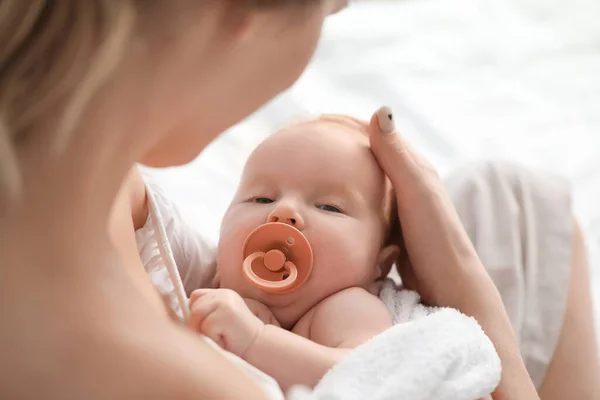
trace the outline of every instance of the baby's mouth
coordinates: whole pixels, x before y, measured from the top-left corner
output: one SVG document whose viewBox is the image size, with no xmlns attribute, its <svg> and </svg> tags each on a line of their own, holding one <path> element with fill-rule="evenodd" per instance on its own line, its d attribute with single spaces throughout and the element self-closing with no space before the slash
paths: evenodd
<svg viewBox="0 0 600 400">
<path fill-rule="evenodd" d="M 306 238 L 299 230 L 288 224 L 275 222 L 262 225 L 252 231 L 246 240 L 243 250 L 243 273 L 250 283 L 267 293 L 280 294 L 290 293 L 301 287 L 307 280 L 312 272 L 313 256 L 310 244 Z"/>
</svg>

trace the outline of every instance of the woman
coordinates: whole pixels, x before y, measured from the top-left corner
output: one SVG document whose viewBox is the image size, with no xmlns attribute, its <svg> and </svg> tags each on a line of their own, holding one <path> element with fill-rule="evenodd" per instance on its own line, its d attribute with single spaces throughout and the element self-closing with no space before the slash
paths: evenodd
<svg viewBox="0 0 600 400">
<path fill-rule="evenodd" d="M 196 156 L 212 139 L 288 86 L 299 76 L 314 50 L 324 18 L 344 5 L 342 0 L 259 0 L 249 1 L 217 0 L 137 1 L 133 0 L 47 1 L 4 0 L 0 2 L 0 86 L 1 90 L 0 173 L 0 253 L 3 259 L 0 278 L 2 321 L 0 328 L 0 397 L 5 398 L 214 398 L 266 399 L 265 395 L 248 376 L 236 369 L 221 353 L 170 321 L 160 298 L 139 264 L 118 253 L 113 243 L 121 238 L 121 217 L 135 227 L 140 216 L 122 205 L 136 198 L 118 190 L 136 161 L 155 166 L 181 165 Z M 503 362 L 503 379 L 496 393 L 497 398 L 536 398 L 498 292 L 479 261 L 435 173 L 395 136 L 388 135 L 372 145 L 375 153 L 397 188 L 402 185 L 401 216 L 417 288 L 433 304 L 452 306 L 476 317 L 493 341 Z M 428 241 L 437 250 L 434 256 L 422 245 Z M 445 259 L 444 270 L 434 268 L 437 259 Z M 454 284 L 449 291 L 447 278 Z"/>
</svg>

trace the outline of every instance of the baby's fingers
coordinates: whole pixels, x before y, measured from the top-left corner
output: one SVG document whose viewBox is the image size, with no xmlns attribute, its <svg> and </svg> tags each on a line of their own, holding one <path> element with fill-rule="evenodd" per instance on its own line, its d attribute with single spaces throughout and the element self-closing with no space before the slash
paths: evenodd
<svg viewBox="0 0 600 400">
<path fill-rule="evenodd" d="M 215 312 L 211 312 L 201 321 L 197 331 L 203 334 L 211 339 L 220 347 L 228 351 L 227 345 L 224 333 L 224 326 L 222 322 L 222 316 Z"/>
<path fill-rule="evenodd" d="M 217 289 L 196 289 L 191 293 L 189 301 L 190 307 L 199 299 L 203 297 L 214 297 L 217 292 Z"/>
<path fill-rule="evenodd" d="M 191 304 L 190 309 L 190 316 L 188 322 L 188 327 L 194 331 L 202 333 L 202 327 L 205 321 L 209 316 L 215 312 L 219 304 L 215 299 L 208 296 L 203 298 L 201 297 L 197 299 Z"/>
</svg>

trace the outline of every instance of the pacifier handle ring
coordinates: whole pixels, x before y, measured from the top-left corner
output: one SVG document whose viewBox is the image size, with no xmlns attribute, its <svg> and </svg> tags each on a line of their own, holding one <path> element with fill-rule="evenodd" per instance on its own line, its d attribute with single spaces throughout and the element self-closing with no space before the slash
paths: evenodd
<svg viewBox="0 0 600 400">
<path fill-rule="evenodd" d="M 270 291 L 284 289 L 292 285 L 296 280 L 298 276 L 298 271 L 296 266 L 291 261 L 286 261 L 284 265 L 289 273 L 289 277 L 279 282 L 269 281 L 259 277 L 252 269 L 252 263 L 259 258 L 264 258 L 265 254 L 264 252 L 255 252 L 248 256 L 243 263 L 243 270 L 247 277 L 251 279 L 257 286 L 264 290 Z"/>
</svg>

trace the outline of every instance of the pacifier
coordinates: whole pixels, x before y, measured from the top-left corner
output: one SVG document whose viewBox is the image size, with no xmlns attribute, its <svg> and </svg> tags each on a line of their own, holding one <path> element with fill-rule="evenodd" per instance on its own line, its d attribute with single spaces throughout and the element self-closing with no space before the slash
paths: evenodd
<svg viewBox="0 0 600 400">
<path fill-rule="evenodd" d="M 284 223 L 275 222 L 263 224 L 250 233 L 243 247 L 243 272 L 246 278 L 255 286 L 266 292 L 280 294 L 292 292 L 304 284 L 312 272 L 313 262 L 312 250 L 307 239 L 297 228 Z"/>
</svg>

